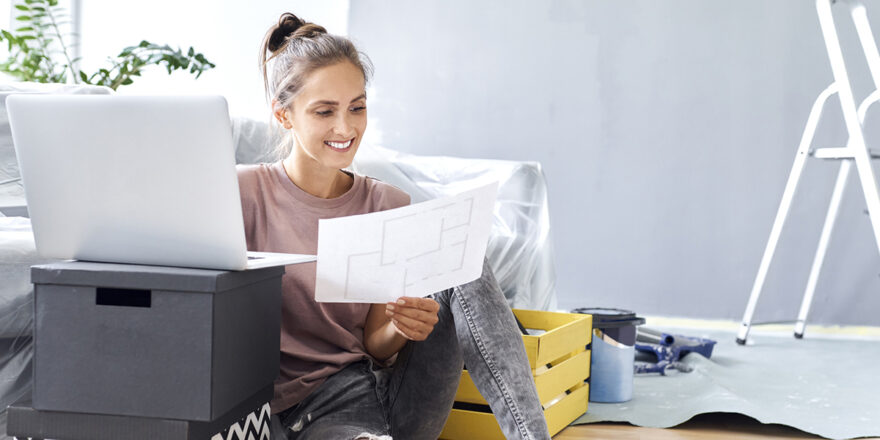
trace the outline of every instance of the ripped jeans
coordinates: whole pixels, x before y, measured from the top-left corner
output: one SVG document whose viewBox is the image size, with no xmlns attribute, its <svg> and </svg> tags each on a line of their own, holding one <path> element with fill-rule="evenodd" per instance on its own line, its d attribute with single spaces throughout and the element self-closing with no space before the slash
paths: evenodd
<svg viewBox="0 0 880 440">
<path fill-rule="evenodd" d="M 517 324 L 488 264 L 484 262 L 483 275 L 475 281 L 435 294 L 434 298 L 439 304 L 439 321 L 426 341 L 407 343 L 391 368 L 376 368 L 370 360 L 357 361 L 333 375 L 295 407 L 271 417 L 272 439 L 387 439 L 391 437 L 401 440 L 436 439 L 442 430 L 452 406 L 464 363 L 478 389 L 489 404 L 505 436 L 509 439 L 550 439 Z"/>
</svg>

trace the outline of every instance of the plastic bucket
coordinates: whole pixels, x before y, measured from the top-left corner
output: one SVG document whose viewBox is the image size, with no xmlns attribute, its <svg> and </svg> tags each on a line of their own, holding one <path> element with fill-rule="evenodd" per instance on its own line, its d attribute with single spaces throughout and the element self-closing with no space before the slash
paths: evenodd
<svg viewBox="0 0 880 440">
<path fill-rule="evenodd" d="M 590 379 L 590 401 L 606 403 L 626 402 L 632 398 L 633 372 L 635 350 L 636 326 L 646 323 L 644 318 L 638 317 L 632 311 L 608 308 L 580 308 L 571 311 L 574 313 L 592 314 L 593 328 Z"/>
</svg>

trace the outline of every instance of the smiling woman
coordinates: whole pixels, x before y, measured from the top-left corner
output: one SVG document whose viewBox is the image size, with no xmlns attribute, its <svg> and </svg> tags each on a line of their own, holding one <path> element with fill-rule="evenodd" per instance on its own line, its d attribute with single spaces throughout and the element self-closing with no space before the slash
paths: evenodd
<svg viewBox="0 0 880 440">
<path fill-rule="evenodd" d="M 480 392 L 485 396 L 508 438 L 545 439 L 549 437 L 516 321 L 487 263 L 480 279 L 436 293 L 428 298 L 402 297 L 389 304 L 316 303 L 314 296 L 316 277 L 314 262 L 287 267 L 282 282 L 282 315 L 280 372 L 271 404 L 273 437 L 295 439 L 387 438 L 389 434 L 402 439 L 437 439 L 449 413 L 465 361 Z M 409 195 L 389 184 L 342 170 L 352 163 L 367 124 L 367 99 L 365 88 L 372 69 L 368 60 L 347 38 L 328 34 L 324 28 L 287 13 L 266 33 L 261 52 L 264 86 L 274 119 L 285 133 L 277 163 L 239 166 L 238 176 L 248 250 L 317 254 L 318 220 L 399 208 L 409 203 Z"/>
<path fill-rule="evenodd" d="M 327 198 L 340 196 L 351 185 L 352 177 L 338 170 L 351 165 L 367 124 L 366 97 L 364 90 L 364 76 L 362 71 L 349 62 L 339 62 L 316 71 L 306 80 L 302 91 L 288 107 L 282 107 L 277 100 L 273 101 L 274 115 L 290 135 L 293 149 L 283 163 L 291 180 L 308 192 L 321 190 L 317 188 L 309 188 L 309 183 L 325 180 L 325 176 L 316 176 L 325 172 L 330 173 L 340 179 L 330 193 L 315 194 Z"/>
</svg>

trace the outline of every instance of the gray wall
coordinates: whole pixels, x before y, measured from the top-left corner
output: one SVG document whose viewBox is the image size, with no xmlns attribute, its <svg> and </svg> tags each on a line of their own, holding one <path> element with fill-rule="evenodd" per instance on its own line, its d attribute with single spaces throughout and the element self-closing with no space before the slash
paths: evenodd
<svg viewBox="0 0 880 440">
<path fill-rule="evenodd" d="M 592 305 L 631 308 L 640 313 L 740 320 L 811 104 L 832 77 L 811 0 L 652 1 L 453 1 L 357 0 L 350 5 L 349 34 L 376 64 L 370 113 L 386 147 L 419 154 L 541 161 L 547 174 L 556 258 L 558 299 L 561 308 Z M 880 261 L 857 181 L 852 178 L 814 304 L 811 322 L 880 325 Z M 760 321 L 795 318 L 838 164 L 814 161 L 809 164 L 756 316 Z M 843 145 L 845 138 L 836 98 L 816 142 Z M 864 63 L 854 63 L 857 98 L 870 92 Z M 879 141 L 880 110 L 868 116 L 869 138 Z M 842 36 L 847 47 L 858 48 L 853 34 Z M 880 26 L 880 10 L 870 17 Z"/>
</svg>

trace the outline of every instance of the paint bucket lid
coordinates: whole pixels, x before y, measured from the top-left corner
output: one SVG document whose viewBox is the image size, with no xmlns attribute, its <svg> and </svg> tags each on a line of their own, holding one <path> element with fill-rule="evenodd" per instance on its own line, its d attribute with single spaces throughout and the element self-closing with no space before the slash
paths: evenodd
<svg viewBox="0 0 880 440">
<path fill-rule="evenodd" d="M 637 326 L 645 323 L 645 319 L 641 317 L 636 316 L 635 312 L 627 310 L 612 308 L 590 307 L 574 309 L 570 312 L 575 313 L 588 314 L 592 315 L 592 324 L 593 328 L 607 329 L 610 328 L 618 328 L 628 326 Z"/>
</svg>

